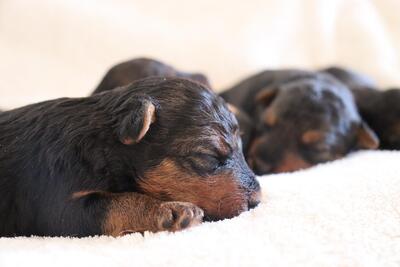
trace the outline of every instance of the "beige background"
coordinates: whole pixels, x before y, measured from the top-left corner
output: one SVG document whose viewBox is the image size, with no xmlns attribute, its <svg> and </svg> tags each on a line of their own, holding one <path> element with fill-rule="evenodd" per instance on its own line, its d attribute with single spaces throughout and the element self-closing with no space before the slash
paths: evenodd
<svg viewBox="0 0 400 267">
<path fill-rule="evenodd" d="M 163 60 L 183 70 L 201 71 L 207 74 L 217 89 L 225 88 L 249 74 L 265 68 L 293 67 L 312 68 L 335 63 L 344 64 L 373 75 L 382 86 L 400 85 L 400 1 L 394 0 L 359 1 L 355 0 L 323 0 L 297 1 L 293 0 L 269 1 L 262 0 L 246 1 L 211 0 L 193 1 L 154 0 L 136 1 L 116 0 L 112 1 L 100 0 L 0 0 L 0 107 L 9 108 L 37 101 L 64 96 L 85 96 L 94 88 L 108 67 L 120 61 L 139 56 L 149 56 Z"/>
</svg>

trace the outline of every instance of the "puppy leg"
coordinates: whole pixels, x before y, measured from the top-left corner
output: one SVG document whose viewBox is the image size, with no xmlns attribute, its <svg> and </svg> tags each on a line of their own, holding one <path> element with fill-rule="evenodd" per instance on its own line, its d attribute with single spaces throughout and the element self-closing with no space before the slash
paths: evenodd
<svg viewBox="0 0 400 267">
<path fill-rule="evenodd" d="M 201 223 L 202 219 L 204 215 L 203 210 L 193 204 L 185 202 L 164 202 L 142 194 L 134 193 L 117 193 L 95 192 L 81 193 L 74 194 L 74 199 L 85 212 L 81 213 L 84 216 L 98 213 L 96 210 L 106 210 L 104 218 L 90 217 L 84 219 L 89 220 L 101 220 L 101 234 L 117 236 L 133 232 L 139 232 L 150 231 L 154 232 L 163 231 L 177 231 Z"/>
</svg>

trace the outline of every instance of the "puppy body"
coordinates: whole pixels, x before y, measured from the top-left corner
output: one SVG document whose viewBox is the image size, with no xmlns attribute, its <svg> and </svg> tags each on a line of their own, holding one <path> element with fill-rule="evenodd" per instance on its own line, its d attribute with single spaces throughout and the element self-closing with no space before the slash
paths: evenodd
<svg viewBox="0 0 400 267">
<path fill-rule="evenodd" d="M 360 148 L 372 148 L 376 146 L 376 138 L 370 129 L 361 121 L 351 93 L 347 87 L 330 75 L 299 70 L 278 70 L 276 71 L 264 71 L 245 80 L 222 94 L 223 99 L 240 107 L 257 121 L 257 129 L 254 139 L 247 152 L 249 163 L 258 174 L 273 172 L 286 172 L 308 167 L 317 163 L 335 159 L 343 156 L 353 149 Z"/>
<path fill-rule="evenodd" d="M 391 149 L 400 150 L 400 89 L 390 89 L 382 91 L 378 90 L 376 84 L 367 77 L 351 70 L 338 67 L 330 67 L 321 71 L 324 71 L 333 75 L 348 86 L 352 91 L 354 96 L 360 113 L 363 119 L 368 123 L 378 136 L 380 140 L 380 148 L 385 149 Z"/>
<path fill-rule="evenodd" d="M 156 78 L 142 80 L 127 87 L 86 98 L 74 99 L 64 98 L 40 103 L 0 113 L 0 194 L 2 198 L 0 205 L 0 236 L 31 235 L 61 236 L 118 235 L 130 232 L 157 231 L 166 230 L 175 231 L 201 222 L 203 215 L 210 219 L 220 219 L 234 216 L 258 203 L 260 188 L 253 174 L 248 168 L 239 149 L 240 141 L 234 133 L 238 123 L 219 98 L 197 83 L 179 79 Z"/>
<path fill-rule="evenodd" d="M 342 68 L 340 67 L 332 66 L 321 70 L 322 73 L 327 73 L 333 76 L 340 81 L 346 85 L 352 90 L 357 88 L 362 89 L 368 89 L 366 88 L 372 89 L 377 87 L 377 86 L 374 80 L 373 80 L 369 77 L 360 73 L 347 69 Z"/>
<path fill-rule="evenodd" d="M 206 76 L 200 73 L 188 73 L 177 70 L 171 66 L 156 60 L 147 58 L 137 58 L 115 65 L 109 70 L 93 93 L 95 94 L 111 90 L 117 87 L 124 86 L 141 79 L 151 77 L 175 77 L 188 79 L 202 84 L 210 88 L 210 84 Z"/>
</svg>

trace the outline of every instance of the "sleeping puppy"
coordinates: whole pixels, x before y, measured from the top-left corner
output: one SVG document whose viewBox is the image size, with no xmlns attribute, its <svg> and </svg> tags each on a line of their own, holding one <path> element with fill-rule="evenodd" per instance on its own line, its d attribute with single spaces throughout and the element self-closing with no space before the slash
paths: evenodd
<svg viewBox="0 0 400 267">
<path fill-rule="evenodd" d="M 372 89 L 377 87 L 375 81 L 373 80 L 369 77 L 360 73 L 358 73 L 352 70 L 334 66 L 332 66 L 325 69 L 320 70 L 320 72 L 330 74 L 350 88 L 352 90 L 358 88 L 367 88 Z"/>
<path fill-rule="evenodd" d="M 177 70 L 170 66 L 157 60 L 146 58 L 136 58 L 113 66 L 106 74 L 92 94 L 95 94 L 114 89 L 114 88 L 127 85 L 137 80 L 153 76 L 164 77 L 175 77 L 188 79 L 202 84 L 205 86 L 210 87 L 210 83 L 205 75 L 198 73 L 188 73 Z"/>
<path fill-rule="evenodd" d="M 117 236 L 132 232 L 157 231 L 177 231 L 201 223 L 203 216 L 207 220 L 216 220 L 233 217 L 257 205 L 260 198 L 260 187 L 253 173 L 248 167 L 242 154 L 237 122 L 233 114 L 229 112 L 223 100 L 198 83 L 176 78 L 148 78 L 136 82 L 128 86 L 86 98 L 64 98 L 43 102 L 0 113 L 0 194 L 2 198 L 0 205 L 0 236 L 75 236 L 108 235 Z"/>
<path fill-rule="evenodd" d="M 246 153 L 247 153 L 250 144 L 253 137 L 255 133 L 255 124 L 253 120 L 251 119 L 249 115 L 241 109 L 229 103 L 228 102 L 227 106 L 230 111 L 234 114 L 238 122 L 240 131 L 240 135 L 242 143 L 242 147 L 245 157 L 247 157 Z"/>
<path fill-rule="evenodd" d="M 166 77 L 176 77 L 185 78 L 202 84 L 211 90 L 211 86 L 209 81 L 205 75 L 198 73 L 188 73 L 177 70 L 169 65 L 153 59 L 145 58 L 136 58 L 113 66 L 106 74 L 98 86 L 92 94 L 95 94 L 111 90 L 118 87 L 127 85 L 137 80 L 153 76 Z M 229 104 L 228 107 L 235 115 L 239 123 L 243 146 L 245 152 L 254 129 L 253 123 L 249 116 L 239 108 Z"/>
<path fill-rule="evenodd" d="M 277 172 L 287 172 L 305 168 L 315 164 L 332 160 L 342 157 L 351 151 L 357 149 L 375 149 L 378 145 L 378 140 L 373 132 L 360 118 L 351 93 L 347 87 L 328 74 L 316 73 L 298 70 L 280 70 L 278 71 L 265 71 L 247 79 L 222 94 L 223 99 L 240 107 L 252 117 L 257 120 L 257 128 L 255 136 L 247 152 L 247 159 L 249 164 L 257 174 L 263 174 Z"/>
<path fill-rule="evenodd" d="M 400 150 L 400 89 L 392 89 L 381 91 L 377 89 L 377 85 L 367 77 L 359 73 L 346 69 L 338 67 L 331 67 L 321 71 L 324 71 L 333 75 L 352 89 L 359 111 L 363 119 L 368 123 L 378 136 L 380 140 L 380 148 L 385 149 L 391 149 Z"/>
</svg>

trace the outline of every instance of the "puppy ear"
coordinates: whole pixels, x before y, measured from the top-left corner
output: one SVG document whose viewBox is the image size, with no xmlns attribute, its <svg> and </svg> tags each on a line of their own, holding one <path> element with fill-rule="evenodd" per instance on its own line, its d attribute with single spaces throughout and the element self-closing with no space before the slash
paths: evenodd
<svg viewBox="0 0 400 267">
<path fill-rule="evenodd" d="M 362 149 L 377 149 L 379 146 L 380 142 L 377 136 L 373 130 L 364 122 L 363 121 L 357 133 L 357 148 Z"/>
<path fill-rule="evenodd" d="M 319 142 L 323 140 L 325 136 L 324 132 L 320 130 L 308 130 L 302 134 L 301 141 L 304 144 L 310 144 Z"/>
<path fill-rule="evenodd" d="M 240 112 L 238 108 L 235 106 L 229 103 L 226 103 L 228 110 L 234 114 L 235 116 L 239 115 Z"/>
<path fill-rule="evenodd" d="M 124 117 L 120 123 L 119 127 L 119 131 L 118 135 L 121 142 L 126 145 L 130 145 L 134 144 L 139 143 L 149 130 L 150 126 L 156 119 L 156 108 L 153 103 L 146 99 L 137 104 L 137 105 L 128 115 Z"/>
<path fill-rule="evenodd" d="M 256 95 L 255 100 L 256 102 L 264 105 L 267 106 L 271 103 L 276 96 L 278 92 L 278 89 L 276 88 L 268 88 L 268 87 L 263 89 Z"/>
</svg>

